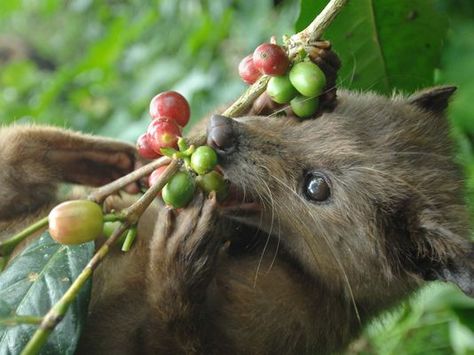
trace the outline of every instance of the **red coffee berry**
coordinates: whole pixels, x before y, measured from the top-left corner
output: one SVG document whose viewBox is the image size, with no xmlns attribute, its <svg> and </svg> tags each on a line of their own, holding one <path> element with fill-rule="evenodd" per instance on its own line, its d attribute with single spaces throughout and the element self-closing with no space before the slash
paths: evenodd
<svg viewBox="0 0 474 355">
<path fill-rule="evenodd" d="M 167 147 L 172 148 L 177 148 L 177 143 L 178 139 L 181 135 L 181 129 L 179 125 L 174 120 L 165 117 L 161 117 L 152 121 L 148 127 L 147 132 L 147 139 L 150 146 L 157 153 L 161 154 L 161 148 Z"/>
<path fill-rule="evenodd" d="M 243 81 L 250 85 L 257 81 L 261 76 L 262 75 L 260 71 L 258 71 L 254 64 L 253 59 L 253 55 L 251 54 L 243 58 L 239 64 L 238 71 L 239 69 L 239 74 Z"/>
<path fill-rule="evenodd" d="M 154 185 L 157 181 L 158 179 L 163 173 L 167 167 L 167 165 L 164 165 L 159 167 L 151 173 L 148 179 L 148 184 L 150 187 Z M 159 194 L 160 196 L 161 194 L 161 190 Z"/>
<path fill-rule="evenodd" d="M 75 200 L 63 202 L 52 209 L 48 216 L 49 230 L 51 237 L 61 244 L 78 244 L 91 241 L 99 237 L 103 230 L 103 215 L 101 206 L 91 201 L 85 200 Z"/>
<path fill-rule="evenodd" d="M 286 53 L 283 48 L 275 44 L 267 43 L 263 43 L 254 50 L 253 57 L 253 61 L 255 66 L 257 70 L 264 74 L 271 75 L 283 75 L 286 73 L 289 66 L 289 59 Z"/>
<path fill-rule="evenodd" d="M 173 91 L 167 91 L 157 95 L 152 99 L 150 103 L 149 110 L 150 114 L 153 119 L 163 117 L 167 117 L 175 120 L 177 124 L 183 127 L 188 123 L 190 116 L 190 109 L 189 105 L 187 101 L 182 95 L 177 92 Z"/>
<path fill-rule="evenodd" d="M 137 140 L 136 147 L 138 152 L 140 156 L 146 159 L 155 159 L 161 156 L 161 154 L 156 153 L 151 147 L 148 141 L 148 137 L 146 133 L 143 133 Z"/>
</svg>

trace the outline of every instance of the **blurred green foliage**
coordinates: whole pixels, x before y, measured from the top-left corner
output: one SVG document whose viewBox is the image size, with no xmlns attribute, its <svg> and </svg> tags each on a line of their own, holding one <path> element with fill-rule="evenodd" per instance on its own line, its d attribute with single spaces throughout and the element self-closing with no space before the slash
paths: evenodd
<svg viewBox="0 0 474 355">
<path fill-rule="evenodd" d="M 240 59 L 271 34 L 281 35 L 291 32 L 297 6 L 283 5 L 276 11 L 270 1 L 251 2 L 242 0 L 204 1 L 92 1 L 88 0 L 56 1 L 32 1 L 11 0 L 0 2 L 0 33 L 22 41 L 18 45 L 25 45 L 34 52 L 35 62 L 28 58 L 11 62 L 0 69 L 0 110 L 6 123 L 18 120 L 63 125 L 77 129 L 118 137 L 132 141 L 148 126 L 147 106 L 151 98 L 158 92 L 173 89 L 178 91 L 190 100 L 193 120 L 198 119 L 217 106 L 230 102 L 242 92 L 244 86 L 239 80 L 236 69 Z"/>
<path fill-rule="evenodd" d="M 0 2 L 0 109 L 2 123 L 33 122 L 57 125 L 133 141 L 148 125 L 147 105 L 152 96 L 161 91 L 174 89 L 186 96 L 190 102 L 194 121 L 219 106 L 231 101 L 243 91 L 244 87 L 237 75 L 237 65 L 241 58 L 271 35 L 291 34 L 298 14 L 299 1 L 260 1 L 239 0 L 96 0 L 6 0 Z M 453 288 L 445 285 L 434 285 L 424 289 L 405 305 L 374 322 L 352 348 L 352 353 L 369 354 L 474 354 L 474 303 Z M 473 0 L 433 0 L 450 19 L 448 35 L 435 80 L 439 83 L 450 83 L 460 86 L 450 108 L 454 138 L 458 144 L 459 158 L 466 171 L 467 200 L 474 212 L 474 5 Z M 414 51 L 413 61 L 424 54 Z"/>
</svg>

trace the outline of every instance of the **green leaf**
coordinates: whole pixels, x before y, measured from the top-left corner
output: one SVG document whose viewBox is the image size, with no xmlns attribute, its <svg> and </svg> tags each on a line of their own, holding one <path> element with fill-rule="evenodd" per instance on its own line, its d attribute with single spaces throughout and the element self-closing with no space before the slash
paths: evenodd
<svg viewBox="0 0 474 355">
<path fill-rule="evenodd" d="M 7 257 L 1 256 L 0 259 L 0 272 L 2 272 L 6 265 L 8 260 Z"/>
<path fill-rule="evenodd" d="M 12 310 L 9 304 L 1 299 L 0 300 L 0 318 L 5 318 L 12 315 Z"/>
<path fill-rule="evenodd" d="M 433 84 L 434 70 L 439 63 L 443 41 L 447 30 L 447 18 L 438 11 L 433 0 L 413 0 L 409 1 L 389 0 L 359 0 L 349 2 L 326 31 L 324 38 L 331 41 L 335 52 L 339 55 L 343 65 L 339 73 L 340 85 L 352 89 L 375 90 L 381 93 L 389 94 L 395 89 L 410 91 Z M 302 0 L 300 15 L 295 26 L 298 31 L 307 26 L 310 22 L 326 5 L 327 1 Z"/>
<path fill-rule="evenodd" d="M 467 307 L 453 307 L 452 310 L 456 315 L 460 323 L 464 325 L 466 327 L 472 332 L 474 332 L 474 307 L 469 308 Z"/>
<path fill-rule="evenodd" d="M 94 242 L 73 246 L 60 245 L 53 240 L 46 231 L 42 236 L 29 245 L 23 252 L 13 259 L 4 272 L 0 276 L 0 312 L 3 316 L 7 312 L 11 314 L 43 316 L 59 300 L 93 255 L 94 249 Z M 81 291 L 76 299 L 71 305 L 64 318 L 50 336 L 47 343 L 42 350 L 41 354 L 73 354 L 86 316 L 91 284 L 90 281 Z M 20 325 L 11 327 L 0 327 L 0 354 L 19 354 L 37 328 L 30 325 Z"/>
</svg>

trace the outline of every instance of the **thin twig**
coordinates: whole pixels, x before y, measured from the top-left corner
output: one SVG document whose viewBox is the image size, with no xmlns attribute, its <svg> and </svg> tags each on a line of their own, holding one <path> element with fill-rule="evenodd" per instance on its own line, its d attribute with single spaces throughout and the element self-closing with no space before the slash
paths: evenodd
<svg viewBox="0 0 474 355">
<path fill-rule="evenodd" d="M 16 315 L 6 318 L 0 318 L 0 326 L 15 326 L 23 324 L 27 324 L 38 325 L 43 321 L 43 317 L 33 316 L 24 316 Z"/>
<path fill-rule="evenodd" d="M 116 192 L 130 184 L 149 174 L 159 167 L 170 163 L 171 159 L 167 157 L 160 157 L 162 158 L 153 161 L 144 166 L 139 168 L 128 174 L 108 184 L 98 188 L 91 193 L 87 198 L 100 204 L 104 201 L 106 197 Z"/>
<path fill-rule="evenodd" d="M 222 115 L 226 117 L 238 117 L 249 109 L 252 104 L 265 90 L 268 82 L 271 76 L 264 75 L 256 82 L 252 85 L 228 108 L 224 111 Z"/>
<path fill-rule="evenodd" d="M 103 222 L 121 222 L 125 219 L 123 215 L 121 214 L 110 213 L 103 216 Z"/>
<path fill-rule="evenodd" d="M 17 245 L 29 236 L 34 233 L 44 228 L 48 225 L 48 217 L 46 216 L 13 236 L 0 242 L 0 256 L 6 256 L 10 254 Z"/>
<path fill-rule="evenodd" d="M 178 169 L 180 165 L 180 161 L 173 159 L 166 169 L 162 173 L 157 180 L 145 193 L 138 201 L 123 211 L 123 212 L 126 217 L 128 222 L 132 225 L 136 224 L 138 220 L 143 213 L 146 209 L 156 197 L 161 190 Z"/>
<path fill-rule="evenodd" d="M 349 0 L 331 0 L 316 18 L 304 29 L 298 33 L 291 36 L 289 40 L 289 54 L 290 58 L 294 57 L 298 53 L 301 48 L 318 40 L 320 40 L 324 32 L 348 1 Z"/>
</svg>

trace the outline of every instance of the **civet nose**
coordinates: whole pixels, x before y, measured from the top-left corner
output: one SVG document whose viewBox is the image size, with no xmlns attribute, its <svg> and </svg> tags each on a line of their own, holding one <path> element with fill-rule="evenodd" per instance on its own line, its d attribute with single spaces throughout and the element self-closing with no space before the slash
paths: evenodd
<svg viewBox="0 0 474 355">
<path fill-rule="evenodd" d="M 220 155 L 224 155 L 232 152 L 236 144 L 234 135 L 233 124 L 234 122 L 231 118 L 215 114 L 211 118 L 208 126 L 207 139 L 207 144 L 216 150 Z"/>
</svg>

